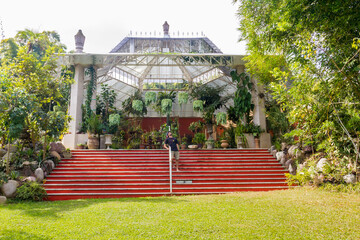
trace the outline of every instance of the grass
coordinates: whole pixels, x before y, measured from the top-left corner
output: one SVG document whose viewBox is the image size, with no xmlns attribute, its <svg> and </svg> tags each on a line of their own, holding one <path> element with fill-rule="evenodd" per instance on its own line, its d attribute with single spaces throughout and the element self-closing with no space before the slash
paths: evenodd
<svg viewBox="0 0 360 240">
<path fill-rule="evenodd" d="M 323 190 L 303 189 L 298 189 L 283 191 L 238 193 L 222 195 L 143 198 L 109 199 L 100 199 L 48 202 L 35 202 L 11 203 L 0 207 L 0 239 L 169 239 L 360 239 L 360 195 L 328 192 Z"/>
</svg>

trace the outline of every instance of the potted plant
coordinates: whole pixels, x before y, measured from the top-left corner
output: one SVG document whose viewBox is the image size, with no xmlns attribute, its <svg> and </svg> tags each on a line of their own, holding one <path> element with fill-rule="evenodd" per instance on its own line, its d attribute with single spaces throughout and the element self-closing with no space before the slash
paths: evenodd
<svg viewBox="0 0 360 240">
<path fill-rule="evenodd" d="M 187 145 L 187 138 L 185 135 L 181 140 L 181 149 L 184 150 L 186 149 Z"/>
<path fill-rule="evenodd" d="M 202 148 L 202 147 L 204 144 L 206 140 L 205 134 L 203 133 L 196 133 L 194 136 L 193 140 L 192 140 L 194 144 L 198 145 L 198 148 Z"/>
<path fill-rule="evenodd" d="M 68 148 L 63 152 L 64 158 L 66 158 L 67 159 L 72 157 L 72 154 L 69 148 Z"/>
<path fill-rule="evenodd" d="M 82 143 L 78 144 L 77 143 L 77 148 L 80 149 L 85 149 L 85 147 L 86 145 Z"/>
<path fill-rule="evenodd" d="M 100 144 L 99 143 L 99 135 L 102 131 L 102 126 L 100 118 L 100 116 L 93 114 L 92 114 L 90 118 L 88 120 L 88 149 L 98 149 Z"/>
</svg>

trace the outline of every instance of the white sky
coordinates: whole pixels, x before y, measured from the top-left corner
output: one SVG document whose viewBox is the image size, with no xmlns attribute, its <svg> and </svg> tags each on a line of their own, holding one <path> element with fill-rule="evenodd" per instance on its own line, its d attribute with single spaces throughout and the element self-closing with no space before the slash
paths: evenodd
<svg viewBox="0 0 360 240">
<path fill-rule="evenodd" d="M 35 31 L 54 30 L 60 34 L 62 43 L 66 45 L 68 51 L 75 49 L 74 36 L 80 28 L 86 37 L 84 51 L 90 53 L 107 53 L 132 31 L 134 37 L 136 31 L 139 37 L 141 31 L 143 37 L 146 31 L 147 35 L 162 32 L 162 25 L 166 20 L 170 26 L 170 35 L 178 32 L 187 34 L 204 32 L 207 37 L 225 53 L 232 54 L 245 54 L 245 45 L 239 42 L 238 20 L 235 14 L 238 6 L 232 4 L 232 0 L 181 0 L 177 1 L 171 0 L 103 0 L 99 1 L 81 0 L 63 0 L 59 1 L 43 0 L 0 0 L 0 18 L 6 38 L 13 37 L 18 30 L 30 29 Z"/>
</svg>

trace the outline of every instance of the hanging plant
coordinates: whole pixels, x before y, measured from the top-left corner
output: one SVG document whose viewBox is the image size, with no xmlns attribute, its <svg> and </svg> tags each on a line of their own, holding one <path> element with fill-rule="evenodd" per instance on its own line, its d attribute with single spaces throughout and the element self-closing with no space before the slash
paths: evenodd
<svg viewBox="0 0 360 240">
<path fill-rule="evenodd" d="M 189 101 L 188 100 L 189 97 L 187 92 L 180 92 L 178 95 L 178 101 L 180 105 L 185 104 Z"/>
<path fill-rule="evenodd" d="M 142 112 L 143 108 L 143 102 L 140 100 L 133 100 L 132 104 L 132 108 L 136 111 L 138 112 Z"/>
<path fill-rule="evenodd" d="M 172 110 L 172 100 L 170 99 L 163 99 L 161 102 L 161 111 L 166 114 L 170 114 Z"/>
<path fill-rule="evenodd" d="M 146 92 L 145 95 L 145 105 L 148 106 L 152 103 L 155 103 L 156 101 L 156 93 L 154 92 Z"/>
<path fill-rule="evenodd" d="M 203 107 L 204 103 L 202 100 L 195 100 L 193 103 L 193 110 L 196 112 L 201 112 L 203 111 Z"/>
<path fill-rule="evenodd" d="M 222 112 L 220 112 L 216 114 L 216 121 L 218 125 L 222 125 L 226 124 L 227 120 L 227 116 L 226 113 Z"/>
</svg>

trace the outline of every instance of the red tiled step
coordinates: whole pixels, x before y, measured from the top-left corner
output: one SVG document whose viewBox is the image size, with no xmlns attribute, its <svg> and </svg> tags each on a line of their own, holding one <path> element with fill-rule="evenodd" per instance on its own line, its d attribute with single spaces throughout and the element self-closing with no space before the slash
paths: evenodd
<svg viewBox="0 0 360 240">
<path fill-rule="evenodd" d="M 164 150 L 97 150 L 93 151 L 83 150 L 73 151 L 73 157 L 62 161 L 47 179 L 44 185 L 48 192 L 50 200 L 89 198 L 125 197 L 148 196 L 199 194 L 217 194 L 238 191 L 266 191 L 278 189 L 287 189 L 284 176 L 286 172 L 280 164 L 265 149 L 247 149 L 237 150 L 186 150 L 180 152 L 180 172 L 173 172 L 173 193 L 170 193 L 168 152 Z"/>
</svg>

